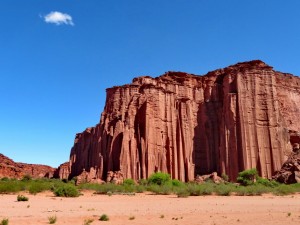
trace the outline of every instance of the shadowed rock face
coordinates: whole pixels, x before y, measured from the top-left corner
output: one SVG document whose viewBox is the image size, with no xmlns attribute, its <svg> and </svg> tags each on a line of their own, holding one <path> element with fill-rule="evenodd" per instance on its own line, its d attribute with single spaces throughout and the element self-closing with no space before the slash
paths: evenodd
<svg viewBox="0 0 300 225">
<path fill-rule="evenodd" d="M 158 78 L 152 78 L 147 76 L 135 78 L 131 84 L 109 88 L 107 92 L 106 104 L 99 124 L 76 135 L 75 142 L 70 155 L 70 161 L 71 177 L 81 174 L 83 170 L 88 172 L 92 170 L 95 175 L 95 179 L 105 180 L 108 171 L 121 171 L 125 178 L 139 179 L 147 178 L 156 171 L 168 172 L 175 179 L 186 181 L 194 180 L 196 174 L 208 174 L 216 171 L 220 174 L 224 173 L 228 175 L 231 180 L 235 180 L 239 171 L 252 168 L 257 168 L 263 177 L 270 178 L 275 171 L 280 169 L 287 156 L 293 150 L 290 141 L 290 131 L 300 131 L 300 111 L 299 107 L 300 99 L 300 79 L 292 75 L 274 71 L 271 67 L 258 60 L 238 64 L 214 71 L 202 76 L 178 72 L 168 72 Z"/>
<path fill-rule="evenodd" d="M 9 158 L 0 153 L 0 178 L 6 177 L 11 178 L 21 178 L 26 175 L 30 175 L 33 178 L 41 178 L 45 177 L 48 178 L 52 178 L 54 174 L 56 169 L 49 166 L 43 165 L 33 164 L 19 163 L 15 162 Z"/>
</svg>

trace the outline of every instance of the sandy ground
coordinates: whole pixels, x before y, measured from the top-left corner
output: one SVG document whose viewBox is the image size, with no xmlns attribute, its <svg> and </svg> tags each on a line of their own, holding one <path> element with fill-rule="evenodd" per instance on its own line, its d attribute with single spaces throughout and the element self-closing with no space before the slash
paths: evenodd
<svg viewBox="0 0 300 225">
<path fill-rule="evenodd" d="M 115 195 L 111 196 L 103 195 L 95 195 L 91 192 L 84 192 L 84 195 L 77 198 L 68 198 L 54 197 L 52 193 L 48 192 L 35 195 L 24 194 L 29 197 L 29 201 L 25 202 L 16 202 L 17 195 L 0 195 L 0 221 L 4 218 L 9 218 L 9 225 L 28 225 L 49 224 L 48 217 L 56 215 L 57 219 L 56 224 L 82 225 L 86 219 L 93 219 L 92 225 L 97 224 L 112 224 L 117 225 L 128 224 L 149 225 L 153 224 L 168 225 L 184 224 L 193 225 L 203 224 L 207 225 L 240 224 L 280 225 L 289 223 L 300 224 L 300 194 L 289 196 L 277 196 L 269 195 L 244 197 L 246 196 L 231 196 L 227 197 L 215 196 L 205 196 L 182 198 L 178 198 L 173 195 L 162 196 L 147 194 L 136 194 L 135 196 L 121 195 Z M 101 214 L 107 214 L 111 220 L 106 222 L 98 220 Z M 131 221 L 129 217 L 135 217 Z"/>
</svg>

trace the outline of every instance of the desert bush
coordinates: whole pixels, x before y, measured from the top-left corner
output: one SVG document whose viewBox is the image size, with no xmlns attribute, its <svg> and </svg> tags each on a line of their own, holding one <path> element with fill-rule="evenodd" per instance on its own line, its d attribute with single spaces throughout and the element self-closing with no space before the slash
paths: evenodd
<svg viewBox="0 0 300 225">
<path fill-rule="evenodd" d="M 109 219 L 108 215 L 104 214 L 102 214 L 99 219 L 101 221 L 108 221 Z"/>
<path fill-rule="evenodd" d="M 56 214 L 55 216 L 49 216 L 48 218 L 49 224 L 55 224 L 57 220 Z"/>
<path fill-rule="evenodd" d="M 177 189 L 176 195 L 177 193 L 177 197 L 184 198 L 189 197 L 191 195 L 188 191 L 187 189 L 183 188 L 178 190 Z"/>
<path fill-rule="evenodd" d="M 23 176 L 21 180 L 22 181 L 31 181 L 32 179 L 32 177 L 28 174 L 27 174 Z"/>
<path fill-rule="evenodd" d="M 0 184 L 0 193 L 15 193 L 20 191 L 23 190 L 23 185 L 19 184 L 21 183 L 17 181 L 13 181 L 9 180 L 10 181 L 1 181 Z"/>
<path fill-rule="evenodd" d="M 173 193 L 173 188 L 171 184 L 167 184 L 161 185 L 154 184 L 147 186 L 147 191 L 149 191 L 155 194 L 160 195 L 168 195 Z"/>
<path fill-rule="evenodd" d="M 173 186 L 177 187 L 184 186 L 184 183 L 176 179 L 175 179 L 171 180 L 172 187 Z"/>
<path fill-rule="evenodd" d="M 139 185 L 147 186 L 148 182 L 148 180 L 146 179 L 140 179 L 138 182 Z"/>
<path fill-rule="evenodd" d="M 116 185 L 111 183 L 107 183 L 99 185 L 95 193 L 98 194 L 107 194 L 108 192 L 115 193 L 119 193 L 124 192 L 124 186 L 120 185 Z"/>
<path fill-rule="evenodd" d="M 254 184 L 255 181 L 258 176 L 258 173 L 256 169 L 254 167 L 253 169 L 245 170 L 239 173 L 237 179 L 238 182 L 245 186 L 246 186 Z"/>
<path fill-rule="evenodd" d="M 274 180 L 271 180 L 271 181 L 267 179 L 257 176 L 257 184 L 259 184 L 263 185 L 267 187 L 273 187 L 271 188 L 279 186 L 279 183 Z"/>
<path fill-rule="evenodd" d="M 148 182 L 150 184 L 163 185 L 169 182 L 170 182 L 171 179 L 169 174 L 160 172 L 158 172 L 153 174 L 149 177 Z"/>
<path fill-rule="evenodd" d="M 278 195 L 285 195 L 294 194 L 296 192 L 293 186 L 289 185 L 282 184 L 273 189 L 273 194 Z"/>
<path fill-rule="evenodd" d="M 17 201 L 28 201 L 29 199 L 29 198 L 23 195 L 18 195 L 17 197 Z"/>
<path fill-rule="evenodd" d="M 8 225 L 9 223 L 9 219 L 7 218 L 3 219 L 2 218 L 0 225 Z"/>
<path fill-rule="evenodd" d="M 98 191 L 100 188 L 101 184 L 89 183 L 83 183 L 79 185 L 78 188 L 78 189 L 83 190 L 91 190 Z"/>
<path fill-rule="evenodd" d="M 135 185 L 135 181 L 132 179 L 126 179 L 123 181 L 123 185 Z"/>
<path fill-rule="evenodd" d="M 207 195 L 211 195 L 214 191 L 215 184 L 211 183 L 195 184 L 197 183 L 188 183 L 186 187 L 188 192 L 189 192 L 191 196 L 198 196 Z"/>
<path fill-rule="evenodd" d="M 70 184 L 64 184 L 66 185 L 62 185 L 55 189 L 54 192 L 55 195 L 61 197 L 77 197 L 79 196 L 79 192 L 77 188 L 74 186 Z"/>
<path fill-rule="evenodd" d="M 30 183 L 28 189 L 29 193 L 34 194 L 42 192 L 47 190 L 51 190 L 51 186 L 52 187 L 50 182 L 45 181 L 41 181 L 37 180 L 38 181 L 32 182 Z"/>
<path fill-rule="evenodd" d="M 255 185 L 245 186 L 239 186 L 235 191 L 236 194 L 240 196 L 259 196 L 265 193 L 271 192 L 269 191 L 271 190 L 267 187 L 263 185 L 259 184 Z"/>
<path fill-rule="evenodd" d="M 84 220 L 84 221 L 83 225 L 89 225 L 95 220 L 91 219 L 88 219 Z"/>
<path fill-rule="evenodd" d="M 135 186 L 135 191 L 138 193 L 143 193 L 146 189 L 146 187 L 142 185 L 139 185 Z"/>
<path fill-rule="evenodd" d="M 218 195 L 223 196 L 230 196 L 230 193 L 231 195 L 233 189 L 231 185 L 221 184 L 217 185 L 216 185 L 215 189 L 215 193 Z"/>
</svg>

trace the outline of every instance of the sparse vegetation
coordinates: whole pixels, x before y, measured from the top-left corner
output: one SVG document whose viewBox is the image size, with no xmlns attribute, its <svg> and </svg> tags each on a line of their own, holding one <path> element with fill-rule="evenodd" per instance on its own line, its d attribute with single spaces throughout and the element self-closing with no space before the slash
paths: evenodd
<svg viewBox="0 0 300 225">
<path fill-rule="evenodd" d="M 89 225 L 95 220 L 91 219 L 88 219 L 84 220 L 84 221 L 83 225 Z"/>
<path fill-rule="evenodd" d="M 57 196 L 62 197 L 77 197 L 79 196 L 79 192 L 77 188 L 74 185 L 70 184 L 67 184 L 60 186 L 54 190 L 54 194 Z"/>
<path fill-rule="evenodd" d="M 164 195 L 175 194 L 179 197 L 210 195 L 214 194 L 222 196 L 234 195 L 245 196 L 261 195 L 265 193 L 272 193 L 275 195 L 288 195 L 300 192 L 300 184 L 287 185 L 278 183 L 277 182 L 259 177 L 256 169 L 239 172 L 238 180 L 239 184 L 227 182 L 219 184 L 216 184 L 209 180 L 201 184 L 193 183 L 195 182 L 185 183 L 178 180 L 171 180 L 170 175 L 165 173 L 160 172 L 152 174 L 148 180 L 144 179 L 141 180 L 137 183 L 131 179 L 126 179 L 122 185 L 118 185 L 110 183 L 98 184 L 84 183 L 76 187 L 73 181 L 64 181 L 53 179 L 33 179 L 24 176 L 22 180 L 3 178 L 0 181 L 0 194 L 7 193 L 29 192 L 30 194 L 34 194 L 48 190 L 53 191 L 56 196 L 63 197 L 75 197 L 79 196 L 81 190 L 94 190 L 96 194 L 106 194 L 110 196 L 116 194 L 121 195 L 133 195 L 147 191 L 160 195 Z M 226 178 L 225 173 L 222 178 Z"/>
<path fill-rule="evenodd" d="M 109 219 L 109 218 L 106 214 L 102 214 L 99 219 L 101 221 L 108 221 Z"/>
<path fill-rule="evenodd" d="M 23 195 L 18 195 L 17 197 L 17 201 L 28 201 L 29 199 L 29 198 Z"/>
<path fill-rule="evenodd" d="M 135 181 L 132 179 L 125 179 L 123 183 L 123 185 L 130 185 L 128 186 L 132 185 L 135 185 Z"/>
<path fill-rule="evenodd" d="M 57 222 L 57 218 L 55 214 L 54 216 L 49 216 L 48 218 L 49 224 L 55 224 Z"/>
<path fill-rule="evenodd" d="M 7 218 L 3 219 L 2 218 L 0 225 L 8 225 L 9 223 L 9 219 Z"/>
</svg>

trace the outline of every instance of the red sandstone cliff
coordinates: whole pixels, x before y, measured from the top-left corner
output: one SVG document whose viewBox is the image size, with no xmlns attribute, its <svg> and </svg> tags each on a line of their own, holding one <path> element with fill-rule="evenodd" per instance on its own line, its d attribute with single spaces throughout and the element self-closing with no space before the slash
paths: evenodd
<svg viewBox="0 0 300 225">
<path fill-rule="evenodd" d="M 292 149 L 289 132 L 300 131 L 300 125 L 300 78 L 287 74 L 275 71 L 271 67 L 260 61 L 256 61 L 241 63 L 211 72 L 203 76 L 199 76 L 180 72 L 169 72 L 157 78 L 152 78 L 147 76 L 135 78 L 131 84 L 107 89 L 107 95 L 106 104 L 99 124 L 76 135 L 75 142 L 70 155 L 71 177 L 81 174 L 83 170 L 93 173 L 94 178 L 105 180 L 108 171 L 122 171 L 125 178 L 141 179 L 146 178 L 154 172 L 159 171 L 170 173 L 172 177 L 184 181 L 194 180 L 196 174 L 206 174 L 216 171 L 220 174 L 225 173 L 234 181 L 239 171 L 256 167 L 259 171 L 261 176 L 270 178 L 275 171 L 280 169 Z"/>
<path fill-rule="evenodd" d="M 21 163 L 17 163 L 0 153 L 0 178 L 6 177 L 11 178 L 21 178 L 26 175 L 30 175 L 33 178 L 40 178 L 44 177 L 48 178 L 52 178 L 54 173 L 56 169 L 49 166 L 43 165 L 31 164 Z"/>
</svg>

